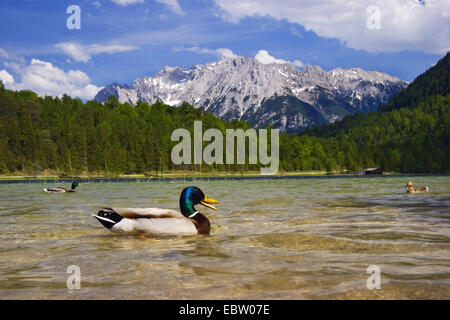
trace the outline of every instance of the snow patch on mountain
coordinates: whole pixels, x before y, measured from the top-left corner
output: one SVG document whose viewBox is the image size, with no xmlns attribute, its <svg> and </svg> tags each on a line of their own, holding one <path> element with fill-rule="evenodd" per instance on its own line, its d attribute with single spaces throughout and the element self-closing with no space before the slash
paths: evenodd
<svg viewBox="0 0 450 320">
<path fill-rule="evenodd" d="M 189 69 L 167 66 L 152 77 L 137 78 L 131 86 L 114 83 L 102 89 L 94 99 L 100 102 L 105 101 L 112 94 L 122 103 L 127 102 L 134 105 L 140 100 L 154 103 L 159 100 L 170 105 L 179 105 L 184 101 L 206 110 L 226 120 L 241 119 L 249 121 L 252 125 L 259 127 L 271 124 L 283 131 L 299 131 L 309 126 L 324 122 L 333 122 L 350 113 L 373 111 L 407 86 L 406 82 L 392 76 L 376 71 L 367 71 L 360 68 L 343 69 L 339 67 L 328 72 L 317 66 L 306 65 L 302 71 L 291 63 L 280 60 L 270 62 L 263 54 L 264 63 L 252 58 L 244 57 L 230 57 L 202 65 L 194 65 Z M 277 99 L 277 97 L 294 97 L 294 99 Z M 257 112 L 263 107 L 267 114 Z M 279 112 L 284 109 L 288 114 Z M 266 105 L 270 100 L 270 108 Z"/>
</svg>

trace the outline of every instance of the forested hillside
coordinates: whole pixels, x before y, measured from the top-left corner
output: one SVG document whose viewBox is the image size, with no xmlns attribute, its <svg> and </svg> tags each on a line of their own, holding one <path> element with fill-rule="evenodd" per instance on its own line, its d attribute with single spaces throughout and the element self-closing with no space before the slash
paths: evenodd
<svg viewBox="0 0 450 320">
<path fill-rule="evenodd" d="M 445 96 L 445 95 L 450 94 L 450 53 L 446 53 L 448 54 L 443 58 L 434 66 L 418 77 L 404 90 L 394 97 L 385 105 L 379 111 L 387 111 L 395 109 L 416 107 L 419 102 L 423 101 L 429 97 L 435 95 Z"/>
<path fill-rule="evenodd" d="M 337 139 L 342 144 L 347 143 L 354 146 L 357 151 L 354 155 L 357 164 L 371 163 L 384 169 L 405 172 L 450 172 L 450 166 L 450 69 L 450 55 L 449 53 L 433 67 L 420 76 L 405 89 L 383 106 L 376 112 L 347 116 L 342 120 L 328 126 L 318 126 L 304 132 L 304 137 L 314 136 L 326 139 Z"/>
<path fill-rule="evenodd" d="M 187 104 L 177 107 L 168 106 L 158 102 L 150 106 L 147 102 L 139 102 L 135 107 L 128 104 L 120 104 L 113 96 L 103 104 L 93 101 L 84 102 L 65 96 L 58 98 L 47 97 L 42 98 L 30 91 L 14 92 L 6 89 L 0 84 L 0 173 L 22 172 L 31 173 L 49 169 L 59 173 L 72 175 L 84 172 L 93 174 L 130 173 L 147 173 L 174 169 L 170 159 L 171 150 L 177 142 L 171 142 L 171 133 L 178 128 L 188 128 L 192 133 L 194 120 L 203 120 L 203 130 L 213 127 L 223 130 L 227 128 L 249 128 L 248 124 L 240 121 L 226 122 Z M 189 170 L 200 169 L 188 166 L 177 168 Z M 224 166 L 218 170 L 226 170 Z"/>
<path fill-rule="evenodd" d="M 152 105 L 141 101 L 135 106 L 120 103 L 112 96 L 103 105 L 95 101 L 84 102 L 65 96 L 59 98 L 47 97 L 43 98 L 30 91 L 13 92 L 5 89 L 0 81 L 0 173 L 5 174 L 21 172 L 29 174 L 50 170 L 61 175 L 91 174 L 150 173 L 173 170 L 204 171 L 239 171 L 260 169 L 258 165 L 174 166 L 170 158 L 172 148 L 177 142 L 171 142 L 171 133 L 178 128 L 185 128 L 192 132 L 194 120 L 203 120 L 203 129 L 218 128 L 224 133 L 226 128 L 251 128 L 248 123 L 241 121 L 226 122 L 186 103 L 179 107 L 171 107 L 158 102 Z M 389 171 L 417 173 L 435 173 L 450 172 L 450 126 L 449 57 L 448 53 L 437 65 L 419 77 L 404 91 L 394 98 L 378 112 L 353 115 L 331 125 L 315 127 L 301 135 L 289 134 L 280 134 L 280 169 L 285 171 L 334 170 L 360 170 L 367 167 L 378 167 Z"/>
</svg>

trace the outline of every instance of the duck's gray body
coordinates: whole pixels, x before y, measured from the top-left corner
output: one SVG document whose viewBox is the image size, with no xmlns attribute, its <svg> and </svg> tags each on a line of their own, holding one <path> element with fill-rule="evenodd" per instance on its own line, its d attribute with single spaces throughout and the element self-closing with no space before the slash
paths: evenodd
<svg viewBox="0 0 450 320">
<path fill-rule="evenodd" d="M 155 208 L 105 208 L 105 210 L 100 211 L 98 215 L 94 215 L 102 224 L 113 232 L 124 233 L 134 233 L 132 232 L 144 233 L 156 235 L 169 234 L 198 234 L 199 232 L 193 219 L 184 217 L 180 212 L 174 210 Z M 109 215 L 116 213 L 122 218 L 117 223 L 114 219 L 115 218 Z"/>
<path fill-rule="evenodd" d="M 123 232 L 130 233 L 134 232 L 145 233 L 155 235 L 165 234 L 192 235 L 196 234 L 209 235 L 211 230 L 209 220 L 195 209 L 195 205 L 200 204 L 215 210 L 217 209 L 211 204 L 220 203 L 219 201 L 209 198 L 197 187 L 192 186 L 184 188 L 180 196 L 180 208 L 181 212 L 169 209 L 153 208 L 104 208 L 97 213 L 97 215 L 93 215 L 103 226 L 113 232 Z"/>
<path fill-rule="evenodd" d="M 44 191 L 48 193 L 66 193 L 75 192 L 75 190 L 68 189 L 60 187 L 55 187 L 51 188 L 43 188 L 43 192 Z"/>
<path fill-rule="evenodd" d="M 47 188 L 43 188 L 43 192 L 44 191 L 48 193 L 71 193 L 76 192 L 75 190 L 78 185 L 78 182 L 76 181 L 75 180 L 72 184 L 71 189 L 67 189 L 62 187 L 55 187 Z"/>
</svg>

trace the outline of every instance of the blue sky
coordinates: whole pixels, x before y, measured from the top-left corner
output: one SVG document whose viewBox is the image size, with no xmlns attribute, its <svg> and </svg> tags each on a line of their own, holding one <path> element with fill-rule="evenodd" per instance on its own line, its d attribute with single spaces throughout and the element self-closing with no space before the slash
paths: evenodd
<svg viewBox="0 0 450 320">
<path fill-rule="evenodd" d="M 98 89 L 113 82 L 132 84 L 134 78 L 153 75 L 165 66 L 182 66 L 188 68 L 194 64 L 203 64 L 231 54 L 253 57 L 261 50 L 266 50 L 270 57 L 296 63 L 300 66 L 306 64 L 318 65 L 325 69 L 356 67 L 388 73 L 409 82 L 444 56 L 449 44 L 449 1 L 431 0 L 381 0 L 361 1 L 356 7 L 353 1 L 343 1 L 337 5 L 336 1 L 260 0 L 76 0 L 67 1 L 2 0 L 0 4 L 0 77 L 7 87 L 14 89 L 32 89 L 41 94 L 59 95 L 63 91 L 84 99 L 92 97 Z M 81 29 L 68 30 L 66 9 L 71 5 L 78 5 L 81 10 Z M 374 4 L 380 9 L 378 13 L 368 7 Z"/>
</svg>

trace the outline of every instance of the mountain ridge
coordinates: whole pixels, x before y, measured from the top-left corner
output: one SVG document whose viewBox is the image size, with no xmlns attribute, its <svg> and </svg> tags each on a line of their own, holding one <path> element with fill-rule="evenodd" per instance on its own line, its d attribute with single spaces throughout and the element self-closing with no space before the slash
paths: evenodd
<svg viewBox="0 0 450 320">
<path fill-rule="evenodd" d="M 121 103 L 127 102 L 134 105 L 140 100 L 153 103 L 159 100 L 169 105 L 178 106 L 184 101 L 201 108 L 225 120 L 238 119 L 246 120 L 256 127 L 272 125 L 284 132 L 298 132 L 317 124 L 332 123 L 348 114 L 374 111 L 407 86 L 407 82 L 377 71 L 367 71 L 360 68 L 336 68 L 327 72 L 318 66 L 306 65 L 302 71 L 290 63 L 275 63 L 263 64 L 256 59 L 247 57 L 233 57 L 207 63 L 203 65 L 197 64 L 188 69 L 180 67 L 165 67 L 153 76 L 137 78 L 131 86 L 114 83 L 99 91 L 94 99 L 99 102 L 104 102 L 110 95 L 114 95 Z M 278 97 L 295 97 L 280 100 Z M 285 114 L 281 109 L 290 111 Z M 292 101 L 293 106 L 286 107 Z"/>
</svg>

